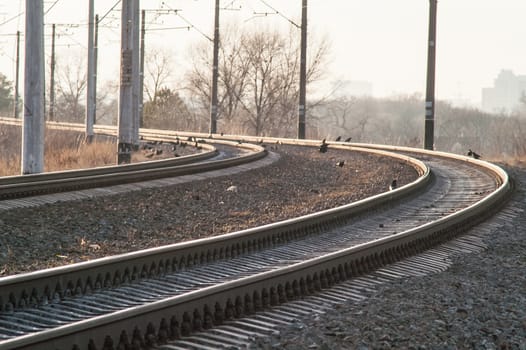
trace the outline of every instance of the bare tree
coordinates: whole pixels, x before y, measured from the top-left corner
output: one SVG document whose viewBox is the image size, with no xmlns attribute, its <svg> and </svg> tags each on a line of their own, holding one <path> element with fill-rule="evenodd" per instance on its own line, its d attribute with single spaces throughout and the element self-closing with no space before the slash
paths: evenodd
<svg viewBox="0 0 526 350">
<path fill-rule="evenodd" d="M 299 35 L 285 35 L 278 31 L 262 30 L 241 34 L 231 30 L 222 35 L 219 79 L 219 114 L 222 127 L 232 130 L 236 126 L 249 133 L 257 135 L 267 134 L 278 136 L 290 136 L 295 134 L 299 85 Z M 210 60 L 209 48 L 201 48 L 194 63 L 193 70 L 188 74 L 189 90 L 194 96 L 198 96 L 203 111 L 209 110 L 210 79 Z M 309 61 L 307 82 L 312 82 L 320 77 L 323 60 L 327 52 L 327 45 L 312 45 L 315 49 Z"/>
<path fill-rule="evenodd" d="M 168 88 L 161 88 L 157 93 L 153 100 L 145 103 L 144 108 L 144 123 L 146 128 L 183 130 L 192 130 L 195 126 L 195 121 L 192 114 L 189 112 L 188 108 L 177 92 L 175 92 Z"/>
<path fill-rule="evenodd" d="M 156 49 L 152 49 L 147 53 L 145 72 L 144 89 L 149 101 L 154 101 L 159 94 L 159 91 L 166 86 L 166 82 L 172 76 L 172 70 L 170 64 L 169 54 L 167 51 Z"/>
<path fill-rule="evenodd" d="M 220 129 L 224 129 L 226 125 L 230 125 L 234 120 L 238 113 L 240 106 L 240 100 L 243 98 L 247 81 L 246 76 L 248 72 L 248 59 L 242 55 L 243 49 L 243 45 L 239 41 L 240 35 L 235 25 L 227 25 L 223 31 L 221 37 L 219 58 L 218 113 L 218 120 L 220 124 Z M 200 107 L 202 114 L 207 114 L 210 109 L 211 77 L 212 48 L 207 41 L 197 46 L 194 46 L 191 50 L 191 55 L 193 58 L 193 68 L 186 74 L 187 85 L 187 89 L 196 102 Z"/>
<path fill-rule="evenodd" d="M 12 95 L 13 93 L 13 89 L 12 82 L 8 81 L 6 76 L 0 72 L 0 113 L 3 113 L 3 115 L 7 115 L 11 111 L 13 103 L 13 99 Z"/>
<path fill-rule="evenodd" d="M 85 65 L 83 56 L 79 56 L 59 66 L 58 73 L 59 78 L 56 85 L 58 91 L 57 98 L 55 105 L 55 114 L 58 120 L 70 122 L 83 122 L 85 115 L 85 106 L 80 102 L 84 100 L 84 94 L 87 82 Z"/>
<path fill-rule="evenodd" d="M 118 82 L 112 81 L 107 81 L 102 87 L 98 89 L 97 93 L 96 106 L 96 124 L 117 125 L 118 115 L 118 99 L 115 97 L 118 96 L 118 88 L 119 90 Z"/>
</svg>

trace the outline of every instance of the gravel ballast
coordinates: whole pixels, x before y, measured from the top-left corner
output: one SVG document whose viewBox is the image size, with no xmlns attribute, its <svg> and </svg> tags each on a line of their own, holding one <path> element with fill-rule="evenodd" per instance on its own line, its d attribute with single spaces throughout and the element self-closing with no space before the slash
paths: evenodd
<svg viewBox="0 0 526 350">
<path fill-rule="evenodd" d="M 314 148 L 281 145 L 271 147 L 280 154 L 279 160 L 271 165 L 228 176 L 190 182 L 176 185 L 78 201 L 71 201 L 36 207 L 0 211 L 0 277 L 83 261 L 115 254 L 122 253 L 235 231 L 278 221 L 346 204 L 386 191 L 392 180 L 396 178 L 400 186 L 417 179 L 417 173 L 411 166 L 402 161 L 391 158 L 354 151 L 330 149 L 324 155 Z M 342 167 L 335 165 L 340 161 L 346 161 Z"/>
<path fill-rule="evenodd" d="M 60 203 L 43 207 L 0 211 L 0 252 L 1 276 L 97 258 L 103 256 L 239 230 L 349 203 L 386 190 L 392 178 L 398 178 L 400 186 L 415 179 L 417 174 L 407 165 L 387 158 L 346 151 L 329 150 L 325 155 L 312 149 L 282 146 L 278 151 L 282 157 L 275 164 L 232 176 L 198 181 L 169 187 L 75 202 Z M 476 231 L 485 225 L 493 225 L 485 239 L 488 249 L 479 253 L 457 256 L 451 268 L 444 272 L 423 277 L 398 280 L 384 285 L 370 298 L 359 303 L 341 304 L 325 314 L 300 320 L 271 338 L 258 340 L 253 348 L 262 349 L 526 349 L 526 201 L 526 168 L 513 168 L 510 173 L 517 180 L 517 189 L 507 207 L 493 219 L 472 229 Z M 346 160 L 343 167 L 334 166 L 340 160 Z"/>
<path fill-rule="evenodd" d="M 477 254 L 458 255 L 449 269 L 442 273 L 398 280 L 381 286 L 376 294 L 360 303 L 342 304 L 324 314 L 301 320 L 282 330 L 278 336 L 261 340 L 254 344 L 254 349 L 455 349 L 526 349 L 526 229 L 526 168 L 511 170 L 512 176 L 517 180 L 517 189 L 508 205 L 493 218 L 472 229 L 467 234 L 483 229 L 487 249 Z"/>
</svg>

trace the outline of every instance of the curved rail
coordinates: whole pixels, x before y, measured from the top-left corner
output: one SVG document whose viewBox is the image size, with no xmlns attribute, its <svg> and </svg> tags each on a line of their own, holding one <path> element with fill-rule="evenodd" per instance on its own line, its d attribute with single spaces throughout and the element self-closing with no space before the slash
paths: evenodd
<svg viewBox="0 0 526 350">
<path fill-rule="evenodd" d="M 282 269 L 262 272 L 252 276 L 240 278 L 148 304 L 112 313 L 103 317 L 81 321 L 54 329 L 1 342 L 7 348 L 30 346 L 59 346 L 77 343 L 78 332 L 82 332 L 84 339 L 100 339 L 100 334 L 108 335 L 107 341 L 117 342 L 126 328 L 130 334 L 124 336 L 132 339 L 133 328 L 141 329 L 142 339 L 162 340 L 164 332 L 175 330 L 183 334 L 199 327 L 200 323 L 216 311 L 219 316 L 238 312 L 238 308 L 249 310 L 274 303 L 273 298 L 285 300 L 306 294 L 322 285 L 358 275 L 364 272 L 431 246 L 456 234 L 468 223 L 473 223 L 505 198 L 511 188 L 507 174 L 500 168 L 484 162 L 472 161 L 475 166 L 493 174 L 496 190 L 481 200 L 448 216 L 403 232 L 297 263 L 293 263 Z M 432 180 L 429 170 L 420 162 L 405 155 L 397 156 L 421 168 L 423 175 L 414 183 L 360 202 L 291 220 L 226 235 L 123 255 L 119 257 L 129 261 L 116 270 L 109 263 L 114 257 L 23 275 L 10 277 L 0 280 L 0 291 L 11 290 L 11 294 L 2 297 L 8 309 L 33 303 L 43 296 L 51 301 L 55 293 L 66 295 L 79 289 L 85 291 L 96 285 L 117 285 L 123 280 L 136 278 L 161 274 L 171 269 L 177 269 L 243 254 L 323 231 L 330 225 L 336 225 L 346 217 L 373 208 L 379 204 L 401 199 L 414 187 L 422 189 Z M 88 279 L 80 282 L 72 271 L 79 266 L 93 270 Z M 44 290 L 35 288 L 31 279 L 39 275 L 46 282 Z M 411 153 L 419 153 L 431 158 L 433 153 L 410 149 Z M 436 156 L 473 161 L 462 157 L 451 157 L 445 153 Z M 331 143 L 331 147 L 350 147 L 346 145 Z M 78 342 L 83 348 L 87 343 Z M 352 150 L 363 150 L 354 146 Z"/>
<path fill-rule="evenodd" d="M 108 186 L 116 184 L 128 183 L 196 173 L 229 167 L 254 161 L 260 159 L 266 155 L 267 151 L 260 146 L 247 144 L 240 145 L 230 141 L 216 141 L 225 145 L 251 151 L 251 153 L 232 158 L 202 162 L 218 155 L 217 149 L 208 143 L 198 143 L 201 147 L 209 150 L 198 154 L 175 158 L 116 166 L 112 166 L 75 170 L 18 176 L 0 177 L 0 199 L 14 198 L 38 194 L 68 191 L 78 189 Z"/>
</svg>

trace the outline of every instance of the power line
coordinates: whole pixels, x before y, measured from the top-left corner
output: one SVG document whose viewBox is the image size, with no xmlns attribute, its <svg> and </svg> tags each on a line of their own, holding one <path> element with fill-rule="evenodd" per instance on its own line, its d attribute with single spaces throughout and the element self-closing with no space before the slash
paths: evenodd
<svg viewBox="0 0 526 350">
<path fill-rule="evenodd" d="M 213 39 L 206 34 L 184 17 L 179 14 L 179 11 L 176 10 L 172 8 L 163 1 L 162 4 L 172 10 L 176 11 L 176 15 L 178 16 L 192 28 L 194 29 L 203 36 L 210 41 L 213 42 Z"/>
<path fill-rule="evenodd" d="M 19 18 L 21 16 L 26 12 L 23 11 L 21 12 L 15 16 L 1 23 L 0 22 L 0 26 L 4 25 L 10 22 L 15 19 Z"/>
<path fill-rule="evenodd" d="M 61 0 L 55 0 L 55 1 L 47 10 L 44 14 L 45 15 L 47 15 L 50 10 Z"/>
<path fill-rule="evenodd" d="M 190 25 L 191 28 L 193 28 L 199 33 L 207 39 L 212 42 L 213 42 L 213 39 L 206 34 L 198 28 L 185 18 L 178 13 L 177 12 L 177 16 L 178 16 L 185 22 Z"/>
<path fill-rule="evenodd" d="M 289 22 L 297 28 L 300 28 L 300 26 L 290 19 L 273 7 L 264 0 L 258 0 L 268 7 L 274 11 L 275 13 L 276 14 L 280 16 Z M 267 13 L 264 14 L 267 15 Z M 256 14 L 255 12 L 254 14 Z"/>
<path fill-rule="evenodd" d="M 185 29 L 190 30 L 191 28 L 191 26 L 181 26 L 177 27 L 171 27 L 153 28 L 147 29 L 145 30 L 149 32 L 156 31 L 172 30 Z"/>
<path fill-rule="evenodd" d="M 116 6 L 122 1 L 120 0 L 118 0 L 103 16 L 99 19 L 99 23 L 112 11 L 113 11 Z"/>
<path fill-rule="evenodd" d="M 22 11 L 16 15 L 1 23 L 0 22 L 0 26 L 4 25 L 20 17 L 25 14 L 25 11 Z M 48 9 L 44 14 L 45 15 L 61 0 L 55 0 L 55 1 Z"/>
</svg>

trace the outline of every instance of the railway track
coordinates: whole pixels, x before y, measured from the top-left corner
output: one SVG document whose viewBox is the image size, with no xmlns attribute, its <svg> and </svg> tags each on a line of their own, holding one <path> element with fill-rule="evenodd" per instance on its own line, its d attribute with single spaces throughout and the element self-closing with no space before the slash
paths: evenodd
<svg viewBox="0 0 526 350">
<path fill-rule="evenodd" d="M 416 182 L 393 191 L 342 207 L 278 223 L 217 237 L 152 249 L 23 275 L 8 277 L 0 280 L 0 348 L 108 349 L 129 343 L 139 347 L 149 347 L 220 324 L 226 320 L 252 313 L 289 300 L 298 299 L 346 279 L 351 279 L 429 248 L 456 236 L 459 232 L 483 219 L 509 192 L 510 184 L 506 174 L 499 168 L 483 162 L 431 152 L 391 148 L 405 154 L 391 155 L 403 159 L 419 169 L 422 175 Z M 331 143 L 330 147 L 350 147 L 342 143 Z M 290 141 L 315 145 L 315 141 Z"/>
<path fill-rule="evenodd" d="M 242 144 L 233 141 L 213 140 L 213 144 L 208 140 L 189 137 L 193 140 L 186 139 L 180 143 L 189 143 L 202 151 L 195 154 L 173 158 L 115 166 L 109 166 L 85 169 L 15 176 L 0 177 L 0 200 L 18 198 L 90 188 L 99 188 L 113 185 L 139 182 L 197 173 L 226 168 L 259 160 L 267 155 L 267 151 L 261 146 L 246 143 Z M 180 138 L 176 135 L 166 136 L 160 138 L 151 133 L 145 132 L 143 136 L 149 140 L 163 140 L 169 143 L 179 143 Z M 54 126 L 71 130 L 77 130 L 79 125 L 59 124 Z M 107 128 L 103 127 L 99 132 L 111 133 L 116 128 Z"/>
</svg>

